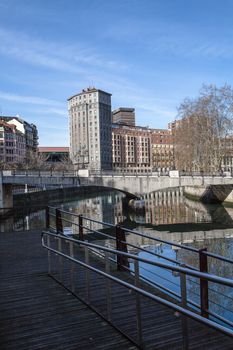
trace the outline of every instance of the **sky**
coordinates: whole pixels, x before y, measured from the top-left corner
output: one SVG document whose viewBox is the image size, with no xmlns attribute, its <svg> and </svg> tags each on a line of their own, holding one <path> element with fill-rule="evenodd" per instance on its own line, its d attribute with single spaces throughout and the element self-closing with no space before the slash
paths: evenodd
<svg viewBox="0 0 233 350">
<path fill-rule="evenodd" d="M 197 97 L 202 84 L 214 84 L 220 87 L 226 83 L 233 86 L 233 1 L 229 0 L 80 0 L 0 0 L 0 115 L 17 115 L 38 127 L 40 146 L 69 146 L 67 98 L 90 86 L 112 93 L 112 109 L 123 107 L 135 107 L 137 125 L 155 128 L 167 128 L 167 124 L 176 118 L 178 106 L 187 97 Z"/>
</svg>

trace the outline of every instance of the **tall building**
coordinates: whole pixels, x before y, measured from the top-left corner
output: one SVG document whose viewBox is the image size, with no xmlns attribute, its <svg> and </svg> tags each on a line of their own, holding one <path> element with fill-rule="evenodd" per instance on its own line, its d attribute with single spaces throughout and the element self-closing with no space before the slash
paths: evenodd
<svg viewBox="0 0 233 350">
<path fill-rule="evenodd" d="M 112 127 L 113 158 L 113 170 L 125 170 L 134 173 L 146 173 L 152 171 L 151 162 L 151 134 L 150 129 L 145 127 L 133 126 L 129 126 L 117 124 L 113 124 Z"/>
<path fill-rule="evenodd" d="M 112 112 L 112 121 L 113 123 L 122 124 L 126 125 L 135 126 L 135 109 L 133 108 L 128 108 L 122 107 L 117 109 Z"/>
<path fill-rule="evenodd" d="M 82 92 L 68 98 L 69 124 L 70 136 L 70 157 L 73 163 L 77 165 L 79 168 L 83 168 L 99 170 L 112 169 L 112 150 L 111 105 L 111 94 L 95 88 L 88 88 L 81 91 Z"/>
<path fill-rule="evenodd" d="M 22 119 L 18 116 L 0 116 L 0 119 L 11 125 L 15 125 L 17 130 L 21 132 L 24 136 L 26 145 L 26 154 L 32 152 L 37 152 L 38 144 L 38 133 L 37 128 L 34 124 L 26 122 L 26 121 Z"/>
<path fill-rule="evenodd" d="M 22 163 L 25 161 L 26 155 L 26 144 L 24 134 L 16 128 L 16 126 L 12 124 L 10 124 L 1 119 L 0 120 L 0 165 L 3 164 L 11 164 Z"/>
</svg>

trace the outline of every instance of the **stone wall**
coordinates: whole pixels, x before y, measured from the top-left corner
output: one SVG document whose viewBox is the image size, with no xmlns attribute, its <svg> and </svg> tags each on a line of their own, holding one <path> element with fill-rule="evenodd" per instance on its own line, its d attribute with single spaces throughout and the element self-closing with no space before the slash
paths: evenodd
<svg viewBox="0 0 233 350">
<path fill-rule="evenodd" d="M 210 185 L 208 186 L 185 186 L 184 191 L 184 195 L 188 198 L 195 200 L 199 200 L 205 203 L 209 204 L 220 203 L 233 204 L 233 186 L 231 185 Z"/>
</svg>

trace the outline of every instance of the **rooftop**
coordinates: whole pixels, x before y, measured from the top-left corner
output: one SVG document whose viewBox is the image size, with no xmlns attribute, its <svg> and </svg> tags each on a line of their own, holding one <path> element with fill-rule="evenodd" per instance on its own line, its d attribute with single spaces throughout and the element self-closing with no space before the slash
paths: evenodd
<svg viewBox="0 0 233 350">
<path fill-rule="evenodd" d="M 113 95 L 105 91 L 98 89 L 97 89 L 94 87 L 89 87 L 86 89 L 82 89 L 82 91 L 81 92 L 74 95 L 73 95 L 67 99 L 67 101 L 71 100 L 73 97 L 78 96 L 84 94 L 95 92 L 101 92 L 110 96 Z"/>
<path fill-rule="evenodd" d="M 63 153 L 67 152 L 68 154 L 69 150 L 69 147 L 49 147 L 43 146 L 38 148 L 40 153 L 51 152 L 62 152 L 60 153 L 65 152 Z"/>
<path fill-rule="evenodd" d="M 113 114 L 121 112 L 135 112 L 135 109 L 133 108 L 121 107 L 115 110 L 113 110 L 112 114 L 113 112 Z"/>
</svg>

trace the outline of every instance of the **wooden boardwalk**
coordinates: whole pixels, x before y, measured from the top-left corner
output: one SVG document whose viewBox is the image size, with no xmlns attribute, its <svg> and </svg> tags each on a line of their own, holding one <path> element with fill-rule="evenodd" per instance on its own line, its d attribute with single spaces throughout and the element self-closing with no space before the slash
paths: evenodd
<svg viewBox="0 0 233 350">
<path fill-rule="evenodd" d="M 0 259 L 1 265 L 0 276 L 1 290 L 0 313 L 0 349 L 23 349 L 116 349 L 136 349 L 136 347 L 96 314 L 65 289 L 54 281 L 47 273 L 47 252 L 41 248 L 40 233 L 36 232 L 5 233 L 0 235 Z M 176 317 L 173 311 L 159 304 L 153 302 L 145 298 L 141 298 L 142 314 L 143 345 L 148 349 L 182 349 L 182 338 L 181 317 Z M 137 336 L 136 327 L 136 317 L 135 294 L 124 287 L 112 282 L 111 287 L 111 316 L 114 323 L 136 341 Z M 208 349 L 212 350 L 233 349 L 233 340 L 215 331 L 211 330 L 196 322 L 188 320 L 189 334 L 189 349 Z M 93 306 L 107 316 L 106 297 L 106 280 L 95 273 L 90 272 L 90 299 Z M 85 270 L 80 267 L 74 267 L 74 283 L 76 287 L 75 293 L 84 298 L 86 293 L 85 286 Z M 68 288 L 70 285 L 70 263 L 64 262 L 63 282 Z M 59 270 L 56 269 L 59 257 L 54 257 L 52 267 L 54 275 L 60 278 Z M 90 262 L 100 268 L 104 265 L 95 258 L 90 258 Z M 76 250 L 75 254 L 82 256 L 82 252 Z"/>
<path fill-rule="evenodd" d="M 47 275 L 47 255 L 41 246 L 40 232 L 16 232 L 14 233 L 1 233 L 0 238 L 0 289 L 1 293 L 0 306 L 0 350 L 6 350 L 60 349 L 135 349 L 129 341 L 121 335 L 100 317 L 63 288 Z"/>
</svg>

